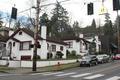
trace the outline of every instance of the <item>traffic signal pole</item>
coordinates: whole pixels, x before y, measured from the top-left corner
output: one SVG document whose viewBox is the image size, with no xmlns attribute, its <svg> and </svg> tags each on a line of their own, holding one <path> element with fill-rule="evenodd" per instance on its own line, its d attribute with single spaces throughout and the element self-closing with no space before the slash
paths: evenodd
<svg viewBox="0 0 120 80">
<path fill-rule="evenodd" d="M 38 32 L 39 22 L 39 18 L 40 8 L 39 3 L 40 5 L 40 0 L 37 0 L 37 5 L 35 9 L 36 9 L 36 16 L 34 30 L 34 45 L 33 56 L 33 60 L 32 71 L 37 71 L 37 48 L 38 36 Z"/>
<path fill-rule="evenodd" d="M 119 54 L 119 48 L 120 44 L 119 41 L 120 43 L 119 39 L 120 41 L 119 30 L 119 18 L 118 9 L 117 12 L 117 36 L 118 36 L 117 40 L 118 44 L 117 43 L 118 47 L 118 51 L 117 51 Z"/>
</svg>

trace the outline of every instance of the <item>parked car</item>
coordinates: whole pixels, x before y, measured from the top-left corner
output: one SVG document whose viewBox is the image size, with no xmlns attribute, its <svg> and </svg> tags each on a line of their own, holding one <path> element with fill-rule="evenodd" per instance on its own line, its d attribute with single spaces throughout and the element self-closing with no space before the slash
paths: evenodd
<svg viewBox="0 0 120 80">
<path fill-rule="evenodd" d="M 106 54 L 100 54 L 102 55 L 97 55 L 98 63 L 106 63 L 110 61 L 110 56 Z"/>
<path fill-rule="evenodd" d="M 89 56 L 84 56 L 81 61 L 80 64 L 80 66 L 89 66 L 89 67 L 93 65 L 97 65 L 98 63 L 98 61 L 95 55 L 87 55 Z"/>
<path fill-rule="evenodd" d="M 113 59 L 116 60 L 120 60 L 120 54 L 115 54 L 117 55 L 113 56 Z"/>
</svg>

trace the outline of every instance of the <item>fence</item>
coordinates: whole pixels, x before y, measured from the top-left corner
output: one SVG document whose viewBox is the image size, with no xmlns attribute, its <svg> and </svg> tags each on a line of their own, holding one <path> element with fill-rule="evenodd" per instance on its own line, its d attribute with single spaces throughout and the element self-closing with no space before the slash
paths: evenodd
<svg viewBox="0 0 120 80">
<path fill-rule="evenodd" d="M 0 60 L 0 65 L 8 65 L 8 67 L 26 67 L 31 68 L 32 67 L 32 63 L 34 62 L 30 61 L 10 61 L 4 60 Z M 37 61 L 37 67 L 43 67 L 48 66 L 57 65 L 58 63 L 63 64 L 73 63 L 77 61 L 76 59 L 72 60 L 64 60 L 50 61 Z"/>
</svg>

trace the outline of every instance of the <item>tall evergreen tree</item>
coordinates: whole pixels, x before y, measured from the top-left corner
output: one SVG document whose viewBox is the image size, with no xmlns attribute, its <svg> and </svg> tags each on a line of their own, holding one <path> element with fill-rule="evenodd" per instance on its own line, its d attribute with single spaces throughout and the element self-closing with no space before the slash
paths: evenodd
<svg viewBox="0 0 120 80">
<path fill-rule="evenodd" d="M 79 35 L 81 31 L 81 29 L 78 22 L 76 20 L 73 25 L 73 29 L 75 34 L 75 36 L 79 36 Z"/>
<path fill-rule="evenodd" d="M 44 25 L 47 27 L 47 36 L 50 36 L 51 26 L 50 25 L 50 21 L 48 17 L 48 15 L 49 14 L 45 13 L 40 17 L 40 26 Z M 41 28 L 42 27 L 40 27 L 40 28 Z M 41 31 L 41 30 L 40 29 L 40 31 Z"/>
<path fill-rule="evenodd" d="M 2 27 L 3 23 L 2 18 L 2 14 L 0 14 L 0 27 Z"/>
<path fill-rule="evenodd" d="M 66 35 L 69 35 L 66 33 L 69 33 L 70 36 L 72 32 L 73 31 L 69 24 L 69 19 L 68 15 L 67 17 L 68 13 L 65 8 L 62 7 L 58 1 L 54 9 L 53 10 L 52 14 L 54 15 L 51 17 L 50 25 L 51 27 L 51 35 L 54 37 L 62 37 Z"/>
<path fill-rule="evenodd" d="M 96 34 L 96 24 L 95 19 L 93 19 L 90 30 L 91 30 L 91 33 Z"/>
<path fill-rule="evenodd" d="M 109 22 L 105 23 L 104 28 L 104 35 L 111 36 L 114 34 L 113 28 L 111 20 Z"/>
</svg>

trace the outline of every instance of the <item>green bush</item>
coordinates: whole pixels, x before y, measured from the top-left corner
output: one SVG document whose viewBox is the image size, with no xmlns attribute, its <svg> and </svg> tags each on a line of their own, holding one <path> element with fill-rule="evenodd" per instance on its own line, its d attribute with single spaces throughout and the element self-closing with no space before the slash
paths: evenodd
<svg viewBox="0 0 120 80">
<path fill-rule="evenodd" d="M 77 52 L 73 50 L 71 53 L 72 56 L 77 56 L 76 53 Z"/>
<path fill-rule="evenodd" d="M 54 58 L 61 59 L 64 54 L 62 52 L 58 51 L 56 53 L 56 57 Z"/>
<path fill-rule="evenodd" d="M 47 59 L 52 59 L 53 55 L 52 53 L 47 53 Z"/>
<path fill-rule="evenodd" d="M 67 57 L 71 54 L 70 51 L 66 50 L 66 55 Z"/>
<path fill-rule="evenodd" d="M 38 54 L 36 57 L 36 60 L 41 60 L 41 58 Z M 32 61 L 34 59 L 34 55 L 33 57 Z"/>
<path fill-rule="evenodd" d="M 75 58 L 76 59 L 77 58 L 76 51 L 72 50 L 74 51 L 70 51 L 72 52 L 68 54 L 67 58 L 74 59 Z"/>
</svg>

